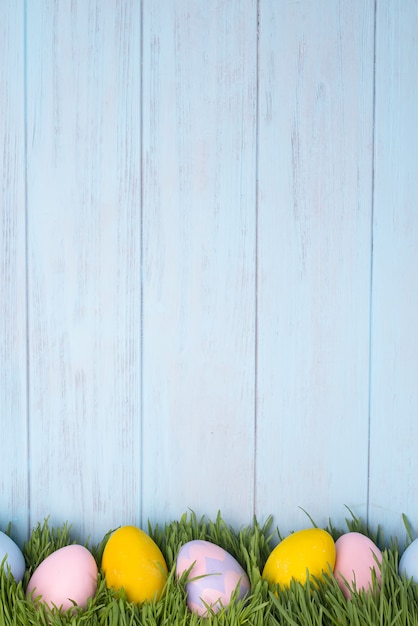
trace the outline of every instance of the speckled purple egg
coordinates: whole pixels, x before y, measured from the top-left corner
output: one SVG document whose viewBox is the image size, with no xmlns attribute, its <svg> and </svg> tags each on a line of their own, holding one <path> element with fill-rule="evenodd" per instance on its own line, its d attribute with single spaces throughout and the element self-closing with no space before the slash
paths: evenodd
<svg viewBox="0 0 418 626">
<path fill-rule="evenodd" d="M 206 616 L 210 613 L 208 606 L 215 614 L 223 607 L 227 607 L 231 601 L 231 597 L 236 589 L 238 589 L 237 599 L 243 599 L 250 591 L 250 582 L 245 571 L 234 557 L 222 548 L 210 542 L 202 540 L 193 540 L 183 545 L 178 554 L 176 568 L 176 573 L 178 577 L 190 569 L 186 585 L 187 599 L 187 605 L 191 611 L 201 616 Z"/>
</svg>

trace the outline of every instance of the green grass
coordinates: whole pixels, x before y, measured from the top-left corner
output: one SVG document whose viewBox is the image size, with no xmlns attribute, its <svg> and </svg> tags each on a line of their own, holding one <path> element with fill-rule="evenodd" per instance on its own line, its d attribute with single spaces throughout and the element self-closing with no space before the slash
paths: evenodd
<svg viewBox="0 0 418 626">
<path fill-rule="evenodd" d="M 397 539 L 386 541 L 380 528 L 372 530 L 350 512 L 346 529 L 336 529 L 330 523 L 327 529 L 335 539 L 347 530 L 356 530 L 370 537 L 383 550 L 383 561 L 381 566 L 382 582 L 380 589 L 375 582 L 372 592 L 355 592 L 350 600 L 346 600 L 331 573 L 323 580 L 303 585 L 295 582 L 287 589 L 272 589 L 261 577 L 263 566 L 273 546 L 280 538 L 279 529 L 272 530 L 271 517 L 262 525 L 256 520 L 250 525 L 239 530 L 227 526 L 220 515 L 213 521 L 201 518 L 190 512 L 163 527 L 150 527 L 146 530 L 163 551 L 169 570 L 169 574 L 164 594 L 159 601 L 136 605 L 127 601 L 122 592 L 117 597 L 107 587 L 100 571 L 97 591 L 84 611 L 78 608 L 64 613 L 49 610 L 25 598 L 25 590 L 31 575 L 40 562 L 58 548 L 77 542 L 67 524 L 57 529 L 50 528 L 48 519 L 34 528 L 23 550 L 27 566 L 24 580 L 18 584 L 5 571 L 0 571 L 0 626 L 58 625 L 137 626 L 215 626 L 219 625 L 238 626 L 375 626 L 418 626 L 418 587 L 412 581 L 398 575 L 399 543 Z M 175 562 L 179 547 L 193 539 L 206 539 L 224 548 L 237 559 L 247 572 L 251 583 L 251 594 L 249 598 L 231 603 L 228 608 L 204 618 L 190 612 L 186 606 L 185 575 L 178 581 L 175 575 Z M 100 569 L 101 557 L 109 534 L 97 545 L 87 545 L 93 554 Z M 404 517 L 406 536 L 403 546 L 413 539 L 408 520 Z"/>
</svg>

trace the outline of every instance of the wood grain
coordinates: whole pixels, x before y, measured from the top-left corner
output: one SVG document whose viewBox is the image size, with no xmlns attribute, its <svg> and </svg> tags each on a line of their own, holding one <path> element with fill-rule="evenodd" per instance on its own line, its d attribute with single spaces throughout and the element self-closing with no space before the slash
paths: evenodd
<svg viewBox="0 0 418 626">
<path fill-rule="evenodd" d="M 401 515 L 405 513 L 409 518 L 412 528 L 417 532 L 418 499 L 416 439 L 418 435 L 418 334 L 417 330 L 418 308 L 418 173 L 416 151 L 418 140 L 418 90 L 415 77 L 418 71 L 417 43 L 418 13 L 416 2 L 408 1 L 402 3 L 402 11 L 398 2 L 378 3 L 377 7 L 375 189 L 374 216 L 374 244 L 371 407 L 370 503 L 371 521 L 396 534 L 403 540 L 406 535 Z"/>
<path fill-rule="evenodd" d="M 311 524 L 301 507 L 321 526 L 329 520 L 343 527 L 348 507 L 371 523 L 403 538 L 402 511 L 416 527 L 417 505 L 416 416 L 418 408 L 418 295 L 417 54 L 418 13 L 415 0 L 298 1 L 240 0 L 205 2 L 77 0 L 70 3 L 45 0 L 0 3 L 0 174 L 1 178 L 0 325 L 0 526 L 12 521 L 19 540 L 47 515 L 55 526 L 69 520 L 76 535 L 99 540 L 111 528 L 124 523 L 170 522 L 189 509 L 212 518 L 220 509 L 225 520 L 238 527 L 271 514 L 282 533 Z"/>
<path fill-rule="evenodd" d="M 236 524 L 253 517 L 254 445 L 255 238 L 256 122 L 256 51 L 257 23 L 256 2 L 174 3 L 168 0 L 159 3 L 144 1 L 143 102 L 144 190 L 143 204 L 144 270 L 144 341 L 143 345 L 144 399 L 144 479 L 143 483 L 144 513 L 153 520 L 168 521 L 190 509 L 213 518 L 220 508 L 226 520 Z"/>
<path fill-rule="evenodd" d="M 260 28 L 260 73 L 258 243 L 258 335 L 256 511 L 259 518 L 272 512 L 282 533 L 311 525 L 302 507 L 320 526 L 331 520 L 341 525 L 348 514 L 345 504 L 364 517 L 367 513 L 369 338 L 371 234 L 373 91 L 373 2 L 324 2 L 321 11 L 312 3 L 261 3 Z"/>
<path fill-rule="evenodd" d="M 27 534 L 29 508 L 27 482 L 27 401 L 26 390 L 27 372 L 26 349 L 26 285 L 25 281 L 26 265 L 25 242 L 25 146 L 24 91 L 24 15 L 22 2 L 0 4 L 0 136 L 0 175 L 1 185 L 0 218 L 1 234 L 0 257 L 0 304 L 2 312 L 0 338 L 0 407 L 1 429 L 0 480 L 0 526 L 3 531 L 10 520 L 13 524 L 12 531 L 20 540 Z"/>
<path fill-rule="evenodd" d="M 110 1 L 59 3 L 38 0 L 28 4 L 28 227 L 30 355 L 30 484 L 32 525 L 48 515 L 52 524 L 73 523 L 74 532 L 97 539 L 116 524 L 139 522 L 141 481 L 140 438 L 141 425 L 140 230 L 140 8 L 137 2 L 117 4 Z"/>
</svg>

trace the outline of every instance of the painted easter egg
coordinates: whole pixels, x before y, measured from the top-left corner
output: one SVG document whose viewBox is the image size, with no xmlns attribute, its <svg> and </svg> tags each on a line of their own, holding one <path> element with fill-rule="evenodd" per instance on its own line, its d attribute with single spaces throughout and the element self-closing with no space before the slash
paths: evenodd
<svg viewBox="0 0 418 626">
<path fill-rule="evenodd" d="M 411 578 L 416 582 L 418 582 L 418 539 L 415 539 L 405 550 L 402 555 L 399 562 L 399 573 L 401 577 L 405 575 L 408 579 Z"/>
<path fill-rule="evenodd" d="M 380 585 L 381 579 L 380 570 L 378 563 L 382 563 L 382 553 L 370 538 L 358 532 L 349 532 L 339 537 L 336 542 L 336 560 L 334 570 L 334 574 L 343 593 L 346 598 L 350 598 L 353 589 L 360 590 L 368 590 L 372 588 L 373 572 L 375 572 L 376 578 Z"/>
<path fill-rule="evenodd" d="M 3 566 L 6 571 L 9 569 L 16 582 L 20 582 L 23 578 L 26 566 L 23 554 L 17 545 L 8 535 L 1 531 L 0 532 L 0 563 L 4 562 Z"/>
<path fill-rule="evenodd" d="M 150 536 L 142 530 L 134 526 L 123 526 L 114 532 L 110 537 L 104 549 L 102 560 L 102 567 L 105 577 L 107 587 L 116 590 L 123 588 L 129 601 L 141 603 L 147 600 L 156 600 L 160 598 L 167 579 L 168 569 L 162 552 Z"/>
<path fill-rule="evenodd" d="M 98 569 L 94 558 L 88 549 L 80 545 L 74 544 L 58 549 L 41 562 L 32 575 L 29 581 L 26 594 L 35 601 L 42 601 L 52 609 L 56 607 L 61 610 L 65 611 L 75 605 L 80 606 L 85 609 L 89 598 L 93 597 L 97 588 Z"/>
<path fill-rule="evenodd" d="M 317 528 L 296 531 L 284 539 L 273 549 L 267 560 L 263 570 L 262 577 L 270 582 L 288 588 L 292 579 L 303 584 L 307 582 L 308 577 L 320 578 L 325 573 L 332 571 L 335 563 L 335 544 L 333 538 L 327 531 Z"/>
<path fill-rule="evenodd" d="M 208 616 L 212 611 L 216 613 L 223 607 L 227 607 L 231 602 L 233 594 L 237 589 L 237 599 L 242 599 L 249 593 L 250 589 L 249 579 L 245 571 L 235 558 L 224 549 L 208 541 L 202 540 L 192 540 L 182 546 L 177 556 L 176 569 L 176 575 L 180 578 L 183 573 L 189 570 L 186 586 L 187 598 L 187 605 L 191 611 L 201 616 Z"/>
</svg>

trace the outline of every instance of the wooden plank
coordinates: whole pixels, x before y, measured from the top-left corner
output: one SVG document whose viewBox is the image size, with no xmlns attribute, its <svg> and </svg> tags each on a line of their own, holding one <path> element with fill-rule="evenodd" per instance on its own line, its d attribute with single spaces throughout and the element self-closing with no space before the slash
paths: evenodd
<svg viewBox="0 0 418 626">
<path fill-rule="evenodd" d="M 28 96 L 28 201 L 30 364 L 30 464 L 31 524 L 35 524 L 48 515 L 53 526 L 69 520 L 78 535 L 100 540 L 109 528 L 125 523 L 136 523 L 140 518 L 141 459 L 140 454 L 141 405 L 140 266 L 140 3 L 115 3 L 110 0 L 64 3 L 35 0 L 27 4 Z"/>
<path fill-rule="evenodd" d="M 358 0 L 354 2 L 285 2 L 260 3 L 259 185 L 258 214 L 258 336 L 256 515 L 262 520 L 270 513 L 282 533 L 311 525 L 301 506 L 321 526 L 330 520 L 345 527 L 346 505 L 363 518 L 367 514 L 369 337 L 373 96 L 373 1 Z"/>
<path fill-rule="evenodd" d="M 21 540 L 26 539 L 28 526 L 27 453 L 27 408 L 26 379 L 27 371 L 26 344 L 26 298 L 25 279 L 26 265 L 25 242 L 25 174 L 24 123 L 24 21 L 23 2 L 0 3 L 0 146 L 0 178 L 1 182 L 0 223 L 2 241 L 0 247 L 0 299 L 2 314 L 0 337 L 0 406 L 2 451 L 0 455 L 0 527 L 4 531 L 9 521 L 13 523 L 12 530 L 15 537 Z"/>
<path fill-rule="evenodd" d="M 144 77 L 143 132 L 144 158 L 144 300 L 144 399 L 144 461 L 143 504 L 144 520 L 167 522 L 191 508 L 196 514 L 214 517 L 219 510 L 228 522 L 242 524 L 253 518 L 254 443 L 255 240 L 256 90 L 257 10 L 255 1 L 197 3 L 189 0 L 177 4 L 167 0 L 158 3 L 144 0 L 144 38 L 143 59 Z"/>
<path fill-rule="evenodd" d="M 370 518 L 374 525 L 381 524 L 387 533 L 397 534 L 402 542 L 406 535 L 401 515 L 405 513 L 409 517 L 413 530 L 417 534 L 418 499 L 416 439 L 418 435 L 418 334 L 417 330 L 418 308 L 418 179 L 416 148 L 418 141 L 418 88 L 416 78 L 418 71 L 417 43 L 418 11 L 416 2 L 407 0 L 401 3 L 392 1 L 377 4 L 376 41 L 376 123 L 373 286 L 371 414 L 370 489 Z"/>
</svg>

